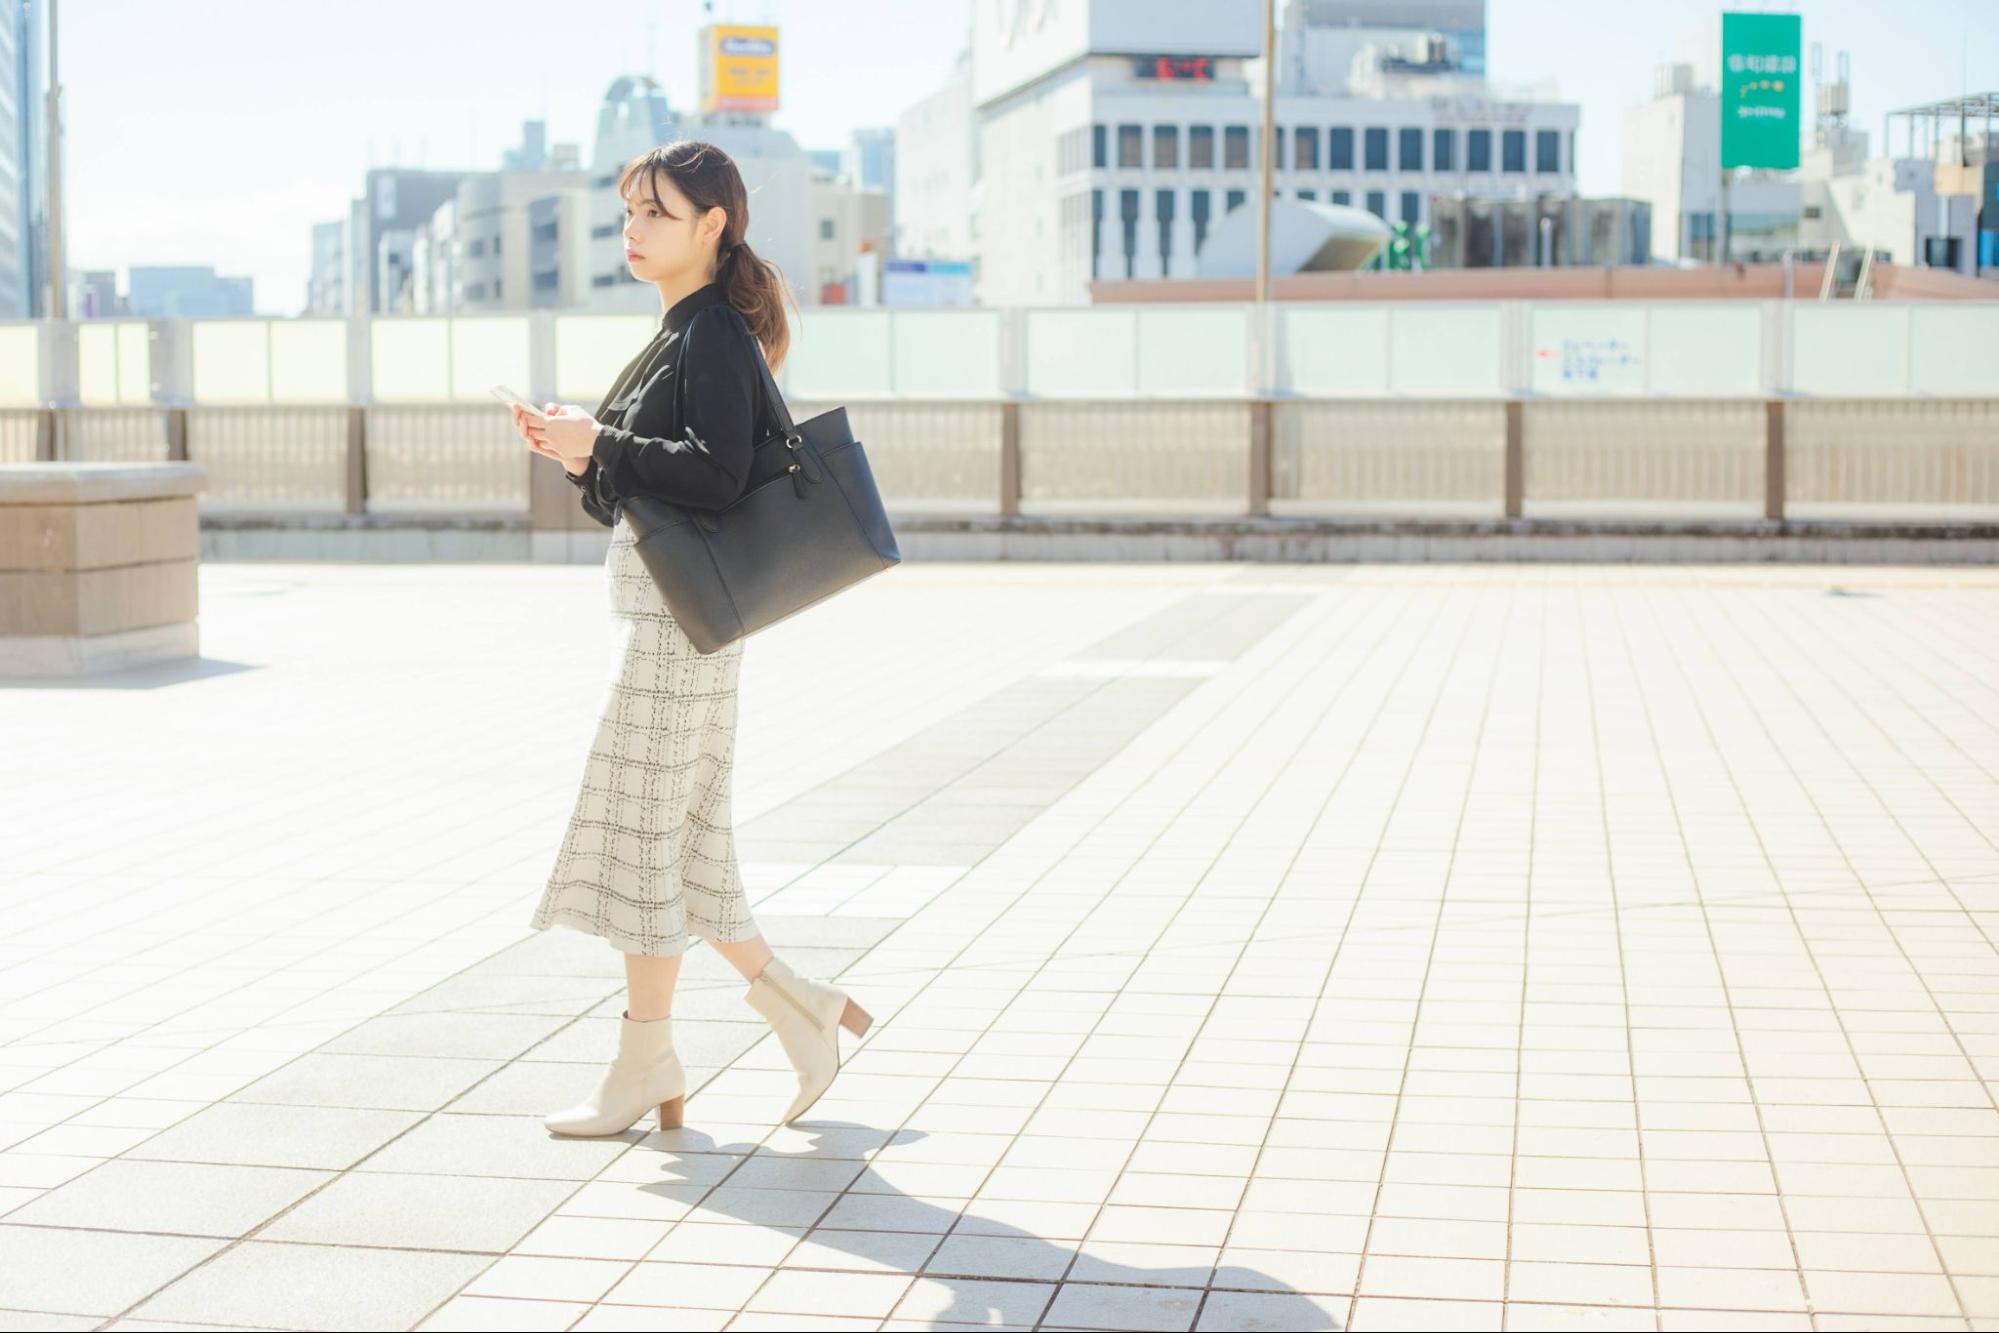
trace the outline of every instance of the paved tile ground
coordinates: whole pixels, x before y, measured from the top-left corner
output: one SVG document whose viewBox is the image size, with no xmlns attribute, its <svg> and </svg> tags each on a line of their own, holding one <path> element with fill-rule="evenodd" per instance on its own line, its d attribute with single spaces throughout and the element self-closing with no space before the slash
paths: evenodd
<svg viewBox="0 0 1999 1333">
<path fill-rule="evenodd" d="M 203 664 L 1 693 L 0 1327 L 1378 1329 L 1999 1327 L 1999 575 L 1990 570 L 908 565 L 752 642 L 746 655 L 736 809 L 759 918 L 796 967 L 843 979 L 879 1019 L 806 1125 L 777 1128 L 790 1074 L 732 975 L 709 949 L 691 953 L 675 1027 L 697 1085 L 683 1131 L 555 1141 L 537 1119 L 593 1084 L 621 1007 L 618 956 L 590 936 L 525 929 L 568 812 L 610 657 L 600 570 L 588 567 L 212 565 L 203 570 Z"/>
</svg>

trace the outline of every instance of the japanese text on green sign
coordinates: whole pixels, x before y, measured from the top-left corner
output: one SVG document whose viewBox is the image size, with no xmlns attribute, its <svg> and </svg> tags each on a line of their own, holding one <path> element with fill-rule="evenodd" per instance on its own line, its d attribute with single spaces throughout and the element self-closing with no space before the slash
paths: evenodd
<svg viewBox="0 0 1999 1333">
<path fill-rule="evenodd" d="M 1722 17 L 1722 51 L 1720 84 L 1721 162 L 1723 169 L 1738 167 L 1794 170 L 1799 164 L 1800 67 L 1801 21 L 1797 14 L 1724 13 Z"/>
</svg>

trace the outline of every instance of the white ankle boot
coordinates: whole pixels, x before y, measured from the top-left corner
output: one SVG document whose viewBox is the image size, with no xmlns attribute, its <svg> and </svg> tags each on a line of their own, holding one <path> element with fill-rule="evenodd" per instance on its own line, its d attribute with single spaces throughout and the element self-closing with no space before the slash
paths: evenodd
<svg viewBox="0 0 1999 1333">
<path fill-rule="evenodd" d="M 648 1021 L 631 1020 L 627 1013 L 621 1014 L 618 1052 L 595 1092 L 583 1102 L 544 1118 L 544 1125 L 553 1132 L 570 1135 L 614 1135 L 624 1132 L 649 1110 L 658 1107 L 660 1129 L 681 1128 L 686 1088 L 686 1075 L 672 1045 L 670 1016 Z"/>
<path fill-rule="evenodd" d="M 830 1085 L 840 1065 L 838 1027 L 845 1026 L 858 1037 L 865 1033 L 873 1018 L 841 989 L 830 983 L 799 977 L 780 959 L 773 957 L 750 985 L 745 1000 L 769 1022 L 799 1077 L 799 1091 L 782 1118 L 788 1124 L 815 1103 Z"/>
</svg>

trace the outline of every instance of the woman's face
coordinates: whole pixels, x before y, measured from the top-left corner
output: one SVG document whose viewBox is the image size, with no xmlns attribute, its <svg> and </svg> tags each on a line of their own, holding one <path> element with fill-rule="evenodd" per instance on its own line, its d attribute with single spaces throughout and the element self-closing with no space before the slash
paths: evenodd
<svg viewBox="0 0 1999 1333">
<path fill-rule="evenodd" d="M 717 241 L 726 221 L 725 211 L 718 207 L 703 212 L 694 207 L 665 173 L 654 172 L 649 182 L 644 176 L 635 179 L 626 197 L 623 230 L 627 262 L 637 280 L 657 282 L 680 278 L 692 270 L 707 276 L 712 270 Z"/>
</svg>

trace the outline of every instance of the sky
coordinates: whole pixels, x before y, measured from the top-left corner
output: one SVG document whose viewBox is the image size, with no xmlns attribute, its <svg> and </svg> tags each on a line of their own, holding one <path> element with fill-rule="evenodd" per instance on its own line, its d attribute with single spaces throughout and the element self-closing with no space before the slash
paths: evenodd
<svg viewBox="0 0 1999 1333">
<path fill-rule="evenodd" d="M 676 110 L 695 105 L 695 31 L 706 20 L 777 23 L 781 30 L 781 108 L 774 120 L 808 148 L 843 148 L 855 128 L 884 125 L 943 81 L 965 39 L 972 0 L 713 0 L 712 11 L 699 0 L 485 0 L 477 8 L 406 0 L 352 0 L 314 10 L 263 0 L 61 0 L 68 260 L 72 267 L 122 270 L 134 264 L 205 264 L 254 279 L 258 313 L 295 314 L 304 303 L 312 224 L 342 217 L 370 165 L 492 170 L 527 119 L 545 119 L 549 142 L 576 141 L 587 156 L 601 94 L 622 73 L 653 72 Z M 1578 184 L 1588 195 L 1618 192 L 1623 111 L 1649 97 L 1655 65 L 1685 56 L 1681 47 L 1720 7 L 1688 0 L 1488 0 L 1488 76 L 1507 85 L 1552 82 L 1561 99 L 1581 102 Z M 1999 19 L 1995 0 L 1740 0 L 1739 8 L 1802 13 L 1805 43 L 1851 51 L 1854 121 L 1878 139 L 1884 110 L 1976 90 L 1999 90 Z"/>
</svg>

